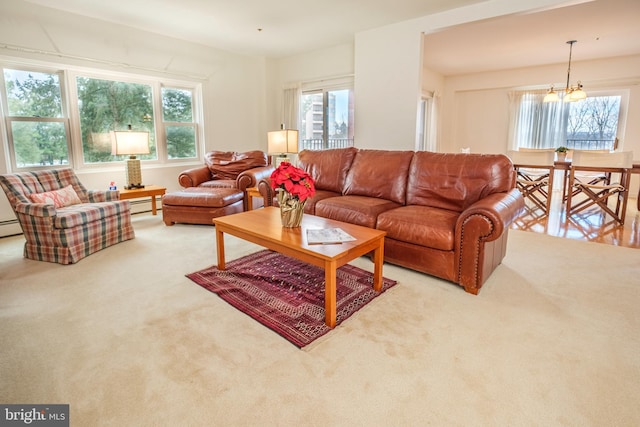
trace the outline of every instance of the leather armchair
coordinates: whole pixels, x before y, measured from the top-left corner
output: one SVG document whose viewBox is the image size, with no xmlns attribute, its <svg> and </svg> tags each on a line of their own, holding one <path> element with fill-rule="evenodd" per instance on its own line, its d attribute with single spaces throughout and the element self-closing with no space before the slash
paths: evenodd
<svg viewBox="0 0 640 427">
<path fill-rule="evenodd" d="M 269 163 L 267 155 L 263 152 L 258 150 L 241 153 L 235 152 L 212 151 L 205 154 L 205 165 L 186 170 L 179 174 L 178 182 L 184 189 L 163 195 L 163 221 L 169 226 L 179 223 L 213 225 L 212 219 L 217 217 L 247 211 L 249 204 L 247 189 L 251 187 L 256 187 L 259 181 L 269 178 L 274 169 Z"/>
<path fill-rule="evenodd" d="M 184 188 L 198 187 L 203 188 L 234 188 L 244 193 L 244 210 L 247 210 L 247 201 L 246 188 L 257 187 L 259 181 L 269 178 L 274 169 L 269 163 L 269 157 L 262 151 L 256 150 L 242 153 L 234 152 L 211 151 L 205 154 L 205 165 L 183 171 L 178 178 L 179 184 Z"/>
</svg>

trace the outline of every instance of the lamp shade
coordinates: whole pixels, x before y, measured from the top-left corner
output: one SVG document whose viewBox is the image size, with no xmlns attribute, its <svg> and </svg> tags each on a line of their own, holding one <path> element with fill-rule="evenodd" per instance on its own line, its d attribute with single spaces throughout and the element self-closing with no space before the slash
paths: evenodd
<svg viewBox="0 0 640 427">
<path fill-rule="evenodd" d="M 545 96 L 543 100 L 544 103 L 552 102 L 556 102 L 559 101 L 559 97 L 557 93 L 552 89 L 545 95 Z"/>
<path fill-rule="evenodd" d="M 127 155 L 148 154 L 150 153 L 149 144 L 149 132 L 143 131 L 129 131 L 117 131 L 111 132 L 112 136 L 112 154 L 117 155 Z"/>
<path fill-rule="evenodd" d="M 270 155 L 288 153 L 298 153 L 298 130 L 286 129 L 280 129 L 282 130 L 268 132 L 268 154 Z"/>
<path fill-rule="evenodd" d="M 583 100 L 587 98 L 587 94 L 579 87 L 579 88 L 571 92 L 570 97 L 572 101 L 576 101 Z"/>
</svg>

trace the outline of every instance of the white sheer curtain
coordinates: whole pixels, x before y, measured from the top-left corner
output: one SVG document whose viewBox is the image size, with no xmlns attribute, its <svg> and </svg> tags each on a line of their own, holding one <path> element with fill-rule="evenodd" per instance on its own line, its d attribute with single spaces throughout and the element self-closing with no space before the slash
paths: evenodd
<svg viewBox="0 0 640 427">
<path fill-rule="evenodd" d="M 283 91 L 283 102 L 282 121 L 287 129 L 299 129 L 300 124 L 299 121 L 299 106 L 301 95 L 301 85 L 297 83 L 285 87 Z"/>
<path fill-rule="evenodd" d="M 566 127 L 569 111 L 569 105 L 562 102 L 543 103 L 546 91 L 515 91 L 509 93 L 510 107 L 510 118 L 509 133 L 510 149 L 516 150 L 520 147 L 537 149 L 554 148 L 566 144 Z M 558 93 L 561 99 L 564 93 Z"/>
<path fill-rule="evenodd" d="M 440 94 L 436 91 L 433 95 L 431 109 L 431 114 L 429 126 L 427 135 L 427 139 L 426 150 L 434 152 L 438 151 L 439 141 L 439 129 L 438 127 L 440 110 L 441 100 Z"/>
<path fill-rule="evenodd" d="M 420 114 L 418 126 L 418 138 L 416 145 L 416 149 L 419 151 L 437 151 L 437 147 L 438 127 L 437 128 L 440 100 L 440 95 L 435 92 L 427 92 L 423 91 L 420 103 L 419 114 Z"/>
</svg>

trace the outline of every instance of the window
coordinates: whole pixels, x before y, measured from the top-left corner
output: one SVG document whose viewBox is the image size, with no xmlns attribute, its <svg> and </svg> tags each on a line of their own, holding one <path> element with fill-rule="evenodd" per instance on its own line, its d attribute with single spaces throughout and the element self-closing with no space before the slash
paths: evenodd
<svg viewBox="0 0 640 427">
<path fill-rule="evenodd" d="M 515 95 L 518 99 L 514 135 L 516 147 L 545 149 L 565 146 L 571 149 L 590 150 L 613 150 L 617 148 L 616 144 L 622 111 L 621 107 L 622 96 L 618 94 L 591 94 L 586 100 L 575 102 L 564 102 L 542 103 L 545 94 L 526 92 Z"/>
<path fill-rule="evenodd" d="M 416 150 L 421 151 L 437 151 L 436 141 L 437 133 L 437 123 L 438 103 L 434 93 L 432 92 L 423 91 L 418 107 L 418 132 L 416 146 Z"/>
<path fill-rule="evenodd" d="M 571 103 L 567 125 L 567 138 L 565 146 L 572 149 L 595 150 L 608 149 L 613 151 L 616 147 L 616 136 L 618 132 L 619 116 L 620 112 L 621 96 L 593 96 L 581 102 Z"/>
<path fill-rule="evenodd" d="M 10 150 L 11 163 L 20 168 L 39 166 L 69 165 L 69 122 L 63 111 L 63 101 L 59 74 L 34 71 L 25 71 L 14 69 L 3 69 L 5 94 L 7 102 L 7 113 L 6 120 L 9 144 L 14 149 Z"/>
<path fill-rule="evenodd" d="M 127 130 L 129 125 L 135 131 L 150 131 L 150 154 L 140 156 L 141 160 L 157 159 L 156 145 L 153 130 L 153 116 L 152 89 L 149 85 L 91 78 L 78 76 L 76 79 L 78 107 L 82 140 L 82 150 L 84 164 L 111 162 L 115 160 L 123 160 L 125 157 L 118 158 L 112 154 L 110 131 L 118 131 Z"/>
<path fill-rule="evenodd" d="M 188 89 L 166 88 L 162 88 L 162 103 L 164 127 L 166 132 L 167 148 L 168 157 L 171 159 L 182 158 L 192 158 L 196 157 L 196 129 L 193 116 L 193 91 Z"/>
<path fill-rule="evenodd" d="M 6 124 L 8 147 L 13 171 L 44 166 L 51 167 L 73 166 L 75 168 L 92 167 L 123 161 L 123 156 L 112 155 L 111 131 L 127 129 L 130 125 L 133 130 L 148 131 L 150 136 L 150 153 L 139 157 L 144 161 L 164 163 L 198 158 L 200 154 L 198 134 L 199 84 L 187 82 L 166 82 L 156 78 L 111 76 L 106 73 L 91 73 L 68 70 L 54 70 L 34 69 L 30 66 L 3 68 L 2 100 L 6 100 L 2 107 Z"/>
<path fill-rule="evenodd" d="M 353 102 L 353 89 L 347 89 L 317 90 L 303 91 L 301 102 L 300 150 L 305 149 L 316 149 L 340 148 L 353 146 L 354 140 L 354 128 L 353 119 L 354 115 Z"/>
</svg>

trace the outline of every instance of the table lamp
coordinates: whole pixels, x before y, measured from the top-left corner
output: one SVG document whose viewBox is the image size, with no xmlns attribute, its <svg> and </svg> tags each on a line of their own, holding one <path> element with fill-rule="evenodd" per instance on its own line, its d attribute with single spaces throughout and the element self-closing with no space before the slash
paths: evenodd
<svg viewBox="0 0 640 427">
<path fill-rule="evenodd" d="M 281 162 L 289 162 L 288 154 L 298 153 L 298 130 L 286 129 L 285 128 L 283 123 L 280 130 L 268 132 L 268 154 L 276 156 L 274 162 L 274 166 L 278 167 Z"/>
<path fill-rule="evenodd" d="M 125 189 L 130 189 L 143 188 L 141 176 L 141 167 L 140 160 L 136 158 L 137 154 L 150 154 L 149 143 L 149 132 L 145 131 L 131 131 L 131 125 L 128 125 L 128 130 L 124 131 L 112 131 L 112 154 L 117 155 L 130 155 L 125 164 L 126 184 Z"/>
</svg>

